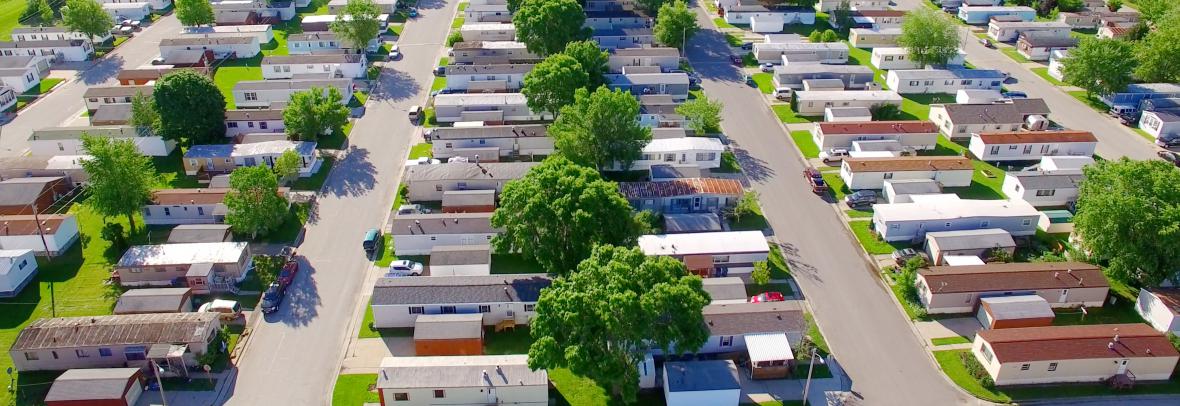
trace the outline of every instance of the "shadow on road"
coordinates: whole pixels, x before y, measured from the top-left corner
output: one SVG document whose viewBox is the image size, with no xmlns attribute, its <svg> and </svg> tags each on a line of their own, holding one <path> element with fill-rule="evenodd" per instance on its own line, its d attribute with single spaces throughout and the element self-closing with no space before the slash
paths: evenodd
<svg viewBox="0 0 1180 406">
<path fill-rule="evenodd" d="M 774 175 L 774 171 L 769 167 L 765 161 L 752 155 L 738 144 L 735 142 L 731 144 L 731 148 L 738 162 L 746 176 L 751 180 L 756 182 L 760 182 L 771 179 Z"/>
<path fill-rule="evenodd" d="M 91 65 L 94 62 L 70 63 L 65 63 L 60 65 L 67 66 L 74 66 L 80 70 L 76 75 L 81 82 L 91 86 L 102 84 L 115 77 L 125 64 L 123 57 L 119 55 L 110 55 L 100 60 L 95 64 Z"/>
<path fill-rule="evenodd" d="M 379 83 L 370 95 L 370 98 L 380 102 L 395 102 L 417 97 L 421 89 L 421 85 L 410 75 L 405 72 L 391 68 L 387 65 Z"/>
<path fill-rule="evenodd" d="M 739 68 L 730 62 L 731 51 L 724 34 L 713 30 L 701 30 L 690 40 L 687 55 L 695 71 L 700 74 L 702 78 L 717 81 L 742 82 L 742 73 Z"/>
<path fill-rule="evenodd" d="M 330 175 L 329 181 L 322 194 L 331 194 L 337 197 L 359 196 L 367 193 L 375 187 L 376 181 L 374 175 L 377 171 L 373 164 L 368 160 L 370 153 L 368 149 L 350 146 L 344 156 L 334 167 Z"/>
<path fill-rule="evenodd" d="M 421 9 L 441 9 L 447 7 L 447 2 L 443 0 L 420 0 L 417 4 L 416 8 Z"/>
<path fill-rule="evenodd" d="M 313 319 L 318 316 L 318 307 L 320 303 L 320 296 L 314 278 L 316 270 L 303 256 L 297 256 L 296 260 L 300 263 L 301 271 L 295 283 L 288 287 L 285 299 L 279 312 L 269 315 L 265 321 L 270 322 L 279 322 L 294 326 L 305 326 Z"/>
</svg>

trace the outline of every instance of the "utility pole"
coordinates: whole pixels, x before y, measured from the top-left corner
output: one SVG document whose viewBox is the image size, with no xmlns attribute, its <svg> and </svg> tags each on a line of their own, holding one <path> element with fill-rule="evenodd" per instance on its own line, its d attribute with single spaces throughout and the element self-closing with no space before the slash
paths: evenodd
<svg viewBox="0 0 1180 406">
<path fill-rule="evenodd" d="M 803 402 L 804 406 L 809 404 L 808 400 L 810 384 L 811 383 L 815 360 L 816 354 L 816 349 L 813 347 L 811 350 L 811 359 L 809 365 L 807 380 L 804 388 L 803 397 Z"/>
<path fill-rule="evenodd" d="M 164 391 L 164 387 L 162 383 L 162 378 L 161 376 L 162 372 L 162 368 L 153 360 L 149 358 L 149 364 L 154 367 L 153 373 L 155 373 L 161 396 L 161 406 L 167 406 L 166 396 Z"/>
<path fill-rule="evenodd" d="M 37 227 L 38 233 L 40 237 L 47 256 L 51 261 L 53 256 L 49 249 L 42 224 L 39 218 L 39 209 L 36 203 L 33 203 L 32 206 L 34 219 Z"/>
</svg>

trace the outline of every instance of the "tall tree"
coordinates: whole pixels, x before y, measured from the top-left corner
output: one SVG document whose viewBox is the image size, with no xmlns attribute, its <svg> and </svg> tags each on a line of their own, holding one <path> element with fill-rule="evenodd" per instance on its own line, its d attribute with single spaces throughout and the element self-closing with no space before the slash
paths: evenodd
<svg viewBox="0 0 1180 406">
<path fill-rule="evenodd" d="M 156 173 L 151 160 L 142 154 L 132 140 L 118 140 L 84 134 L 81 139 L 83 147 L 91 158 L 81 161 L 82 167 L 89 176 L 87 205 L 104 216 L 127 216 L 131 232 L 136 228 L 135 216 L 141 209 L 142 205 L 150 199 L 152 188 L 157 179 Z"/>
<path fill-rule="evenodd" d="M 1107 0 L 1106 4 L 1109 11 L 1116 12 L 1123 7 L 1123 0 Z"/>
<path fill-rule="evenodd" d="M 203 0 L 175 0 L 175 11 L 177 18 L 183 25 L 190 26 L 209 25 L 215 23 L 215 14 L 210 2 Z"/>
<path fill-rule="evenodd" d="M 158 132 L 160 121 L 159 115 L 156 109 L 154 99 L 145 95 L 141 92 L 137 92 L 135 96 L 133 96 L 131 106 L 131 114 L 128 124 L 137 127 L 143 131 Z"/>
<path fill-rule="evenodd" d="M 575 91 L 575 102 L 561 109 L 561 113 L 548 130 L 561 154 L 576 163 L 600 169 L 608 168 L 618 163 L 625 169 L 641 156 L 642 148 L 651 140 L 650 129 L 640 126 L 638 121 L 639 109 L 638 100 L 630 94 L 621 90 L 610 91 L 605 87 L 600 87 L 592 93 L 583 88 Z"/>
<path fill-rule="evenodd" d="M 662 12 L 662 6 L 671 2 L 671 0 L 635 0 L 634 2 L 643 10 L 653 15 L 657 15 Z"/>
<path fill-rule="evenodd" d="M 1058 11 L 1063 12 L 1074 12 L 1081 11 L 1084 7 L 1084 2 L 1081 0 L 1057 0 L 1057 7 Z"/>
<path fill-rule="evenodd" d="M 21 23 L 28 25 L 43 25 L 47 26 L 53 24 L 54 17 L 53 10 L 49 5 L 47 0 L 27 0 L 26 6 L 19 19 Z"/>
<path fill-rule="evenodd" d="M 1135 54 L 1138 64 L 1134 74 L 1140 80 L 1147 82 L 1176 82 L 1180 81 L 1180 52 L 1180 11 L 1168 13 L 1153 30 L 1149 30 L 1144 38 L 1135 45 Z"/>
<path fill-rule="evenodd" d="M 1124 41 L 1112 39 L 1083 38 L 1076 48 L 1072 49 L 1066 58 L 1062 60 L 1062 72 L 1065 82 L 1085 89 L 1088 97 L 1121 91 L 1132 82 L 1132 73 L 1136 65 L 1135 57 L 1132 45 Z"/>
<path fill-rule="evenodd" d="M 288 103 L 283 112 L 284 126 L 293 139 L 313 141 L 322 136 L 332 134 L 338 131 L 343 131 L 343 127 L 347 124 L 350 111 L 341 101 L 343 96 L 336 87 L 320 88 L 314 87 L 307 90 L 292 93 Z"/>
<path fill-rule="evenodd" d="M 225 221 L 234 231 L 251 235 L 251 239 L 267 234 L 280 226 L 284 219 L 287 209 L 287 201 L 279 194 L 277 177 L 270 167 L 263 166 L 238 167 L 230 175 L 230 188 L 224 199 L 227 210 Z"/>
<path fill-rule="evenodd" d="M 585 19 L 585 15 L 579 1 L 575 0 L 524 0 L 517 11 L 513 15 L 513 22 L 516 29 L 518 40 L 524 43 L 529 51 L 545 56 L 561 52 L 568 43 L 589 38 L 590 30 L 583 26 Z"/>
<path fill-rule="evenodd" d="M 64 24 L 72 30 L 78 32 L 85 34 L 94 42 L 94 39 L 109 32 L 114 23 L 111 17 L 96 0 L 67 0 L 65 8 L 61 11 Z"/>
<path fill-rule="evenodd" d="M 1167 279 L 1180 283 L 1177 271 L 1180 267 L 1180 190 L 1174 186 L 1180 182 L 1180 171 L 1165 161 L 1134 161 L 1124 158 L 1118 161 L 1101 161 L 1085 168 L 1077 202 L 1077 212 L 1074 219 L 1075 229 L 1083 247 L 1097 260 L 1107 264 L 1106 271 L 1109 277 L 1136 286 L 1155 287 Z"/>
<path fill-rule="evenodd" d="M 546 112 L 557 115 L 561 108 L 574 103 L 574 91 L 587 87 L 589 79 L 587 74 L 577 60 L 564 54 L 554 54 L 545 59 L 524 76 L 521 92 L 526 96 L 528 107 L 536 113 Z"/>
<path fill-rule="evenodd" d="M 225 98 L 211 78 L 192 70 L 183 69 L 165 75 L 157 81 L 153 92 L 156 108 L 160 117 L 160 133 L 166 139 L 178 141 L 187 141 L 188 145 L 199 144 L 223 143 L 225 131 Z"/>
<path fill-rule="evenodd" d="M 302 158 L 293 150 L 287 150 L 275 159 L 273 169 L 281 184 L 285 184 L 297 178 L 302 164 Z"/>
<path fill-rule="evenodd" d="M 381 15 L 381 10 L 373 0 L 348 0 L 344 8 L 337 16 L 335 21 L 331 23 L 330 30 L 346 42 L 350 44 L 355 48 L 361 50 L 365 49 L 372 40 L 376 39 L 380 31 L 380 23 L 377 18 Z"/>
<path fill-rule="evenodd" d="M 1139 12 L 1144 20 L 1148 21 L 1154 26 L 1160 26 L 1159 22 L 1166 14 L 1180 6 L 1175 0 L 1135 0 L 1135 7 Z"/>
<path fill-rule="evenodd" d="M 690 129 L 699 134 L 715 133 L 720 131 L 721 114 L 723 106 L 721 102 L 707 97 L 700 97 L 686 102 L 676 107 L 676 112 L 686 118 Z"/>
<path fill-rule="evenodd" d="M 921 65 L 932 65 L 939 66 L 944 65 L 953 57 L 957 55 L 960 45 L 960 41 L 955 23 L 950 20 L 945 13 L 924 8 L 920 8 L 909 12 L 902 24 L 902 33 L 898 40 L 899 46 L 906 47 L 911 60 Z"/>
<path fill-rule="evenodd" d="M 838 4 L 836 8 L 832 10 L 830 24 L 839 29 L 845 33 L 849 32 L 853 24 L 853 18 L 851 6 L 849 1 L 843 0 Z"/>
<path fill-rule="evenodd" d="M 653 34 L 656 41 L 661 44 L 679 49 L 683 49 L 689 39 L 693 37 L 699 29 L 694 12 L 688 9 L 684 1 L 676 0 L 675 2 L 665 3 L 660 7 Z"/>
<path fill-rule="evenodd" d="M 590 255 L 592 247 L 597 244 L 633 245 L 636 237 L 636 225 L 632 217 L 632 209 L 628 202 L 619 192 L 616 184 L 605 180 L 593 169 L 577 165 L 560 156 L 552 156 L 533 168 L 523 178 L 506 183 L 501 195 L 500 204 L 491 218 L 491 225 L 505 229 L 503 233 L 493 239 L 493 245 L 498 253 L 520 252 L 524 258 L 534 261 L 551 274 L 565 274 L 571 272 L 578 263 Z"/>
<path fill-rule="evenodd" d="M 609 57 L 609 53 L 601 49 L 597 43 L 587 40 L 570 42 L 562 53 L 577 60 L 587 75 L 588 79 L 588 88 L 593 89 L 605 84 L 605 75 L 608 70 L 607 66 Z"/>
<path fill-rule="evenodd" d="M 525 0 L 507 0 L 506 3 L 508 9 L 511 13 L 515 13 L 519 8 L 524 1 Z"/>
<path fill-rule="evenodd" d="M 683 263 L 670 257 L 647 257 L 638 248 L 596 246 L 589 258 L 579 264 L 575 273 L 555 280 L 551 286 L 541 291 L 530 332 L 534 340 L 529 349 L 529 367 L 535 369 L 569 368 L 572 373 L 591 379 L 608 391 L 613 398 L 629 403 L 636 399 L 639 381 L 637 366 L 651 349 L 661 349 L 667 356 L 696 352 L 710 337 L 701 311 L 711 300 L 699 277 L 689 275 Z"/>
</svg>

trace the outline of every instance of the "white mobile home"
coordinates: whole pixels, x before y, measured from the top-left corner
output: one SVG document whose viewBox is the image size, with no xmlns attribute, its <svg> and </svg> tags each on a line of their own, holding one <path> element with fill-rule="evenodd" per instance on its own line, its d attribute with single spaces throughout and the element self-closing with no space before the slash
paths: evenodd
<svg viewBox="0 0 1180 406">
<path fill-rule="evenodd" d="M 82 134 L 115 139 L 124 139 L 133 141 L 140 152 L 148 156 L 168 156 L 174 148 L 177 142 L 166 139 L 149 131 L 140 131 L 132 126 L 122 126 L 97 126 L 53 127 L 34 130 L 28 139 L 31 154 L 37 156 L 80 155 L 87 155 L 81 140 Z"/>
<path fill-rule="evenodd" d="M 891 179 L 883 181 L 882 193 L 887 203 L 903 203 L 912 202 L 911 195 L 919 195 L 942 194 L 942 187 L 940 183 L 931 179 Z"/>
<path fill-rule="evenodd" d="M 870 61 L 872 65 L 882 70 L 907 69 L 920 69 L 924 68 L 910 59 L 907 48 L 901 47 L 873 47 Z M 954 67 L 963 66 L 966 57 L 966 53 L 960 49 L 956 55 L 947 61 L 947 66 Z"/>
<path fill-rule="evenodd" d="M 197 365 L 196 359 L 205 353 L 220 327 L 218 314 L 206 312 L 174 313 L 47 318 L 38 319 L 22 329 L 9 350 L 15 369 L 22 372 L 35 371 L 62 371 L 77 368 L 120 368 L 127 367 L 148 368 L 147 353 L 151 347 L 161 344 L 177 347 L 183 361 L 188 365 Z"/>
<path fill-rule="evenodd" d="M 638 244 L 640 248 L 648 256 L 669 256 L 683 261 L 692 273 L 704 276 L 727 276 L 731 272 L 736 274 L 752 272 L 755 262 L 767 260 L 769 253 L 769 245 L 761 231 L 737 231 L 733 232 L 694 233 L 639 236 Z"/>
<path fill-rule="evenodd" d="M 261 52 L 259 40 L 257 36 L 247 33 L 234 36 L 219 36 L 215 37 L 201 36 L 184 36 L 173 38 L 165 38 L 161 40 L 159 47 L 161 55 L 166 58 L 175 51 L 186 50 L 212 50 L 217 58 L 252 58 Z"/>
<path fill-rule="evenodd" d="M 541 289 L 548 287 L 552 281 L 544 274 L 506 274 L 483 276 L 454 276 L 382 278 L 377 280 L 372 292 L 371 306 L 374 326 L 378 328 L 400 328 L 413 327 L 418 315 L 425 314 L 459 314 L 484 313 L 483 325 L 498 325 L 506 322 L 511 325 L 525 325 L 531 320 Z"/>
<path fill-rule="evenodd" d="M 842 3 L 847 2 L 852 10 L 888 10 L 890 5 L 890 0 L 818 0 L 815 5 L 816 10 L 822 12 L 831 12 L 841 7 Z"/>
<path fill-rule="evenodd" d="M 511 23 L 491 22 L 487 23 L 473 23 L 465 24 L 460 27 L 460 32 L 464 41 L 516 41 L 516 35 L 515 26 Z"/>
<path fill-rule="evenodd" d="M 420 406 L 444 405 L 467 406 L 498 405 L 545 406 L 549 404 L 549 380 L 545 369 L 533 370 L 529 368 L 527 354 L 510 355 L 440 356 L 386 357 L 381 362 L 375 387 L 384 404 L 391 405 Z"/>
<path fill-rule="evenodd" d="M 1025 201 L 1037 207 L 1045 207 L 1066 206 L 1076 201 L 1079 193 L 1079 186 L 1083 178 L 1082 174 L 1060 174 L 1044 171 L 1015 171 L 1007 173 L 1002 184 L 1002 191 L 1007 197 Z"/>
<path fill-rule="evenodd" d="M 11 88 L 17 93 L 23 93 L 28 90 L 39 85 L 42 79 L 49 74 L 51 58 L 38 56 L 22 55 L 23 56 L 0 57 L 0 82 Z"/>
<path fill-rule="evenodd" d="M 979 229 L 975 230 L 932 232 L 926 233 L 925 244 L 925 250 L 928 254 L 930 262 L 933 266 L 947 265 L 947 256 L 973 256 L 983 259 L 987 258 L 992 250 L 1001 250 L 1010 255 L 1014 255 L 1016 248 L 1016 242 L 1007 231 L 1000 229 Z"/>
<path fill-rule="evenodd" d="M 615 28 L 594 30 L 591 36 L 591 40 L 598 44 L 602 49 L 616 49 L 635 48 L 652 47 L 655 41 L 652 29 L 644 27 L 636 28 Z"/>
<path fill-rule="evenodd" d="M 430 141 L 434 158 L 445 159 L 461 155 L 472 161 L 481 161 L 494 160 L 498 157 L 509 157 L 523 155 L 533 156 L 538 155 L 546 156 L 555 153 L 554 140 L 547 135 L 546 125 L 531 125 L 509 126 L 453 127 L 443 127 L 431 129 L 424 133 L 426 139 Z M 496 156 L 479 155 L 479 151 L 484 151 L 490 148 L 497 150 Z"/>
<path fill-rule="evenodd" d="M 50 26 L 46 27 L 17 27 L 12 30 L 11 39 L 16 42 L 29 41 L 56 40 L 82 40 L 88 42 L 92 42 L 92 38 L 88 35 L 77 31 L 71 31 L 68 27 L 60 26 Z M 101 43 L 111 38 L 112 34 L 108 34 L 95 36 L 93 40 Z"/>
<path fill-rule="evenodd" d="M 1034 295 L 1042 297 L 1053 308 L 1068 308 L 1102 306 L 1109 292 L 1109 284 L 1101 269 L 1091 264 L 1076 262 L 1036 263 L 997 263 L 977 265 L 949 266 L 937 266 L 918 270 L 915 284 L 921 302 L 930 314 L 967 313 L 976 311 L 979 299 L 983 297 L 999 297 L 1019 295 Z"/>
<path fill-rule="evenodd" d="M 534 113 L 527 105 L 526 97 L 520 93 L 486 93 L 482 94 L 440 94 L 434 97 L 435 115 L 437 122 L 444 123 L 479 121 L 490 124 L 506 123 L 544 120 L 553 116 L 548 113 Z"/>
<path fill-rule="evenodd" d="M 643 148 L 641 157 L 628 168 L 623 168 L 619 162 L 611 168 L 617 170 L 649 170 L 652 165 L 668 165 L 676 167 L 694 167 L 703 169 L 720 168 L 721 155 L 724 151 L 724 146 L 717 138 L 705 137 L 683 137 L 685 138 L 653 139 Z"/>
<path fill-rule="evenodd" d="M 648 47 L 646 48 L 629 48 L 608 50 L 609 53 L 607 67 L 609 72 L 616 73 L 621 73 L 624 67 L 643 66 L 658 66 L 662 71 L 667 71 L 679 68 L 680 54 L 676 48 L 664 47 Z"/>
<path fill-rule="evenodd" d="M 952 193 L 944 195 L 915 195 L 911 197 L 912 203 L 874 204 L 873 228 L 883 240 L 891 242 L 920 241 L 928 232 L 941 231 L 970 230 L 992 228 L 1004 229 L 1014 236 L 1028 236 L 1036 234 L 1040 213 L 1031 205 L 1021 200 L 977 200 L 961 199 Z"/>
<path fill-rule="evenodd" d="M 451 162 L 425 165 L 411 165 L 406 168 L 405 181 L 408 190 L 407 195 L 410 201 L 441 201 L 445 191 L 468 190 L 492 190 L 501 191 L 507 182 L 524 177 L 538 162 Z"/>
<path fill-rule="evenodd" d="M 275 39 L 272 27 L 271 25 L 258 24 L 258 25 L 218 26 L 209 26 L 185 27 L 180 34 L 182 36 L 205 37 L 240 37 L 244 35 L 251 35 L 258 39 L 259 44 L 267 44 Z"/>
<path fill-rule="evenodd" d="M 891 28 L 855 28 L 850 31 L 849 42 L 853 47 L 860 48 L 891 47 L 896 47 L 898 38 L 900 38 L 902 33 L 901 28 L 889 27 Z"/>
<path fill-rule="evenodd" d="M 145 19 L 151 14 L 152 10 L 151 6 L 145 2 L 133 2 L 129 3 L 111 3 L 101 4 L 102 9 L 113 19 L 136 20 L 141 20 Z"/>
<path fill-rule="evenodd" d="M 881 104 L 892 104 L 900 107 L 902 103 L 902 98 L 897 92 L 880 90 L 863 90 L 859 91 L 795 91 L 792 104 L 797 114 L 805 116 L 818 116 L 823 114 L 826 108 L 833 107 L 864 107 L 869 108 Z"/>
<path fill-rule="evenodd" d="M 1139 128 L 1156 138 L 1167 137 L 1172 137 L 1180 133 L 1180 108 L 1169 108 L 1142 112 L 1139 124 Z"/>
<path fill-rule="evenodd" d="M 695 406 L 700 405 L 723 406 L 737 406 L 741 398 L 741 386 L 738 369 L 733 360 L 724 359 L 722 360 L 688 361 L 680 362 L 666 362 L 663 367 L 663 391 L 667 406 Z"/>
<path fill-rule="evenodd" d="M 689 78 L 687 74 L 682 72 L 675 72 L 665 73 L 659 72 L 647 73 L 642 69 L 634 69 L 641 72 L 632 74 L 632 69 L 624 68 L 622 74 L 610 74 L 604 75 L 609 89 L 622 89 L 638 97 L 645 95 L 669 95 L 676 101 L 680 102 L 687 101 L 689 94 Z"/>
<path fill-rule="evenodd" d="M 190 189 L 166 189 L 154 191 L 150 200 L 141 209 L 145 224 L 150 225 L 214 224 L 222 224 L 228 210 L 224 203 L 225 197 L 229 190 L 220 188 L 194 188 Z"/>
<path fill-rule="evenodd" d="M 451 213 L 398 215 L 392 220 L 390 234 L 392 235 L 395 249 L 395 255 L 401 256 L 410 255 L 430 255 L 435 246 L 464 246 L 489 244 L 490 240 L 501 231 L 490 225 L 491 213 L 483 213 Z"/>
<path fill-rule="evenodd" d="M 454 64 L 472 64 L 476 65 L 487 64 L 533 63 L 539 62 L 542 58 L 536 54 L 529 51 L 524 43 L 513 41 L 466 41 L 453 44 L 450 54 L 450 62 Z"/>
<path fill-rule="evenodd" d="M 235 107 L 240 108 L 267 108 L 276 102 L 288 102 L 292 93 L 318 88 L 322 89 L 326 95 L 328 87 L 334 87 L 341 93 L 341 104 L 348 104 L 352 99 L 352 80 L 345 78 L 337 79 L 292 79 L 241 81 L 234 84 L 232 91 Z"/>
<path fill-rule="evenodd" d="M 7 298 L 16 296 L 32 281 L 37 273 L 38 265 L 33 250 L 27 249 L 0 249 L 0 298 Z"/>
<path fill-rule="evenodd" d="M 974 69 L 914 69 L 910 70 L 892 70 L 887 73 L 886 86 L 900 94 L 915 94 L 954 93 L 960 90 L 974 89 L 993 90 L 999 90 L 1005 79 L 1004 73 L 996 70 Z"/>
<path fill-rule="evenodd" d="M 989 162 L 1004 161 L 1024 161 L 1039 160 L 1045 156 L 1080 156 L 1089 157 L 1094 155 L 1098 140 L 1090 131 L 1080 131 L 1063 130 L 1059 131 L 988 132 L 972 134 L 968 149 L 978 159 Z"/>
<path fill-rule="evenodd" d="M 1166 333 L 1180 334 L 1180 289 L 1172 288 L 1157 288 L 1145 289 L 1141 288 L 1136 303 L 1136 310 L 1144 320 L 1158 331 Z"/>
<path fill-rule="evenodd" d="M 875 74 L 871 68 L 860 65 L 797 64 L 791 64 L 783 66 L 775 66 L 772 79 L 775 89 L 786 88 L 801 90 L 805 90 L 804 81 L 826 79 L 835 79 L 841 82 L 840 89 L 863 89 L 873 83 Z"/>
<path fill-rule="evenodd" d="M 817 62 L 825 64 L 842 64 L 847 63 L 849 56 L 849 45 L 842 42 L 820 43 L 800 42 L 802 40 L 786 42 L 762 42 L 753 44 L 753 52 L 759 63 L 781 63 L 784 56 L 810 56 Z"/>
<path fill-rule="evenodd" d="M 28 249 L 33 251 L 38 255 L 59 255 L 71 247 L 73 243 L 79 239 L 79 230 L 77 221 L 74 215 L 41 214 L 36 216 L 32 215 L 8 215 L 0 216 L 0 222 L 3 226 L 4 233 L 0 235 L 0 249 L 7 250 L 19 250 Z"/>
<path fill-rule="evenodd" d="M 1034 21 L 1036 17 L 1036 10 L 1030 7 L 1018 6 L 964 6 L 959 8 L 958 17 L 968 24 L 973 25 L 987 24 L 991 21 L 992 17 L 1003 16 L 1013 16 L 1021 21 Z"/>
<path fill-rule="evenodd" d="M 1052 21 L 1047 22 L 1033 21 L 1001 21 L 991 20 L 988 25 L 988 36 L 997 41 L 1002 42 L 1012 42 L 1017 40 L 1020 35 L 1028 33 L 1034 33 L 1040 36 L 1059 37 L 1069 37 L 1072 27 L 1068 24 L 1062 22 Z"/>
<path fill-rule="evenodd" d="M 1052 36 L 1044 36 L 1037 33 L 1031 33 L 1029 34 L 1021 34 L 1016 45 L 1017 50 L 1019 54 L 1033 61 L 1043 61 L 1051 58 L 1052 52 L 1072 49 L 1077 46 L 1079 40 L 1071 36 L 1062 37 Z"/>
<path fill-rule="evenodd" d="M 851 148 L 853 142 L 860 141 L 887 140 L 897 141 L 904 147 L 916 150 L 931 150 L 935 148 L 938 136 L 938 129 L 934 124 L 926 121 L 859 121 L 855 122 L 830 122 L 816 123 L 812 130 L 812 139 L 822 152 L 834 148 Z"/>
<path fill-rule="evenodd" d="M 233 137 L 244 134 L 271 133 L 281 133 L 285 132 L 285 125 L 283 119 L 283 109 L 232 109 L 225 112 L 226 137 Z"/>
<path fill-rule="evenodd" d="M 988 132 L 1018 131 L 1031 119 L 1039 118 L 1043 119 L 1047 117 L 1050 111 L 1043 99 L 1013 99 L 1009 101 L 1000 101 L 988 104 L 935 104 L 931 106 L 929 117 L 930 121 L 936 124 L 942 133 L 953 139 L 964 139 L 970 137 L 973 133 Z"/>
<path fill-rule="evenodd" d="M 307 78 L 313 77 L 334 78 L 363 78 L 366 74 L 367 60 L 364 54 L 340 53 L 336 54 L 273 55 L 264 57 L 261 63 L 262 74 L 264 79 L 291 79 L 296 77 Z"/>
<path fill-rule="evenodd" d="M 0 56 L 10 56 L 23 55 L 52 57 L 55 61 L 78 62 L 87 60 L 95 52 L 92 45 L 88 40 L 72 39 L 66 40 L 28 40 L 13 42 L 0 42 Z"/>
<path fill-rule="evenodd" d="M 449 65 L 445 67 L 446 79 L 446 89 L 462 92 L 516 92 L 520 90 L 523 84 L 524 76 L 533 69 L 534 64 L 497 64 L 493 65 Z"/>
<path fill-rule="evenodd" d="M 885 180 L 900 179 L 927 179 L 937 181 L 942 187 L 965 187 L 970 185 L 974 169 L 969 159 L 961 156 L 902 156 L 885 158 L 845 158 L 841 165 L 840 175 L 847 187 L 852 190 L 871 189 L 883 189 Z"/>
<path fill-rule="evenodd" d="M 429 277 L 450 276 L 472 276 L 491 275 L 491 246 L 487 244 L 481 245 L 449 246 L 435 246 L 431 251 L 429 261 Z"/>
</svg>

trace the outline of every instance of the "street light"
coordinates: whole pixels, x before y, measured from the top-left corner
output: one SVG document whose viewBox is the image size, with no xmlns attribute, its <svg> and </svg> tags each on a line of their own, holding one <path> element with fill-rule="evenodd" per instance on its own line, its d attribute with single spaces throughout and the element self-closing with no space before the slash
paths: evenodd
<svg viewBox="0 0 1180 406">
<path fill-rule="evenodd" d="M 163 370 L 155 360 L 149 358 L 149 365 L 154 366 L 154 370 L 159 388 L 161 396 L 161 402 L 162 406 L 167 406 L 166 396 L 162 382 L 162 375 Z"/>
</svg>

